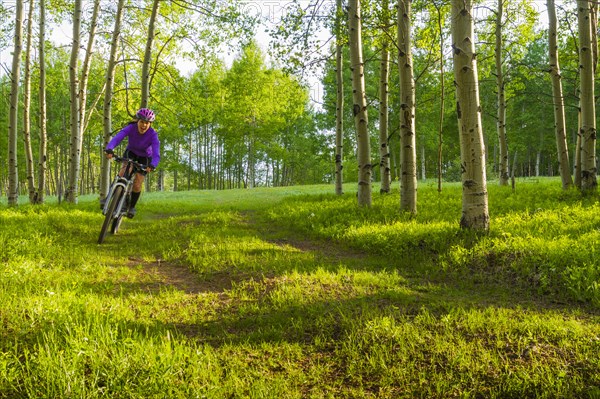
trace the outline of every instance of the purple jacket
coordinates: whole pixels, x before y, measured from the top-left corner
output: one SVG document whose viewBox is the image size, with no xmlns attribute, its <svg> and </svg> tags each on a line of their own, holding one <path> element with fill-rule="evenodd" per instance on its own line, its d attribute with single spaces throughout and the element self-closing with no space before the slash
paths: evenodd
<svg viewBox="0 0 600 399">
<path fill-rule="evenodd" d="M 160 143 L 157 132 L 151 127 L 143 134 L 138 133 L 137 123 L 131 123 L 123 128 L 123 129 L 112 138 L 106 147 L 107 150 L 113 150 L 126 136 L 128 139 L 128 143 L 126 149 L 138 156 L 151 158 L 150 166 L 156 168 L 160 160 Z"/>
</svg>

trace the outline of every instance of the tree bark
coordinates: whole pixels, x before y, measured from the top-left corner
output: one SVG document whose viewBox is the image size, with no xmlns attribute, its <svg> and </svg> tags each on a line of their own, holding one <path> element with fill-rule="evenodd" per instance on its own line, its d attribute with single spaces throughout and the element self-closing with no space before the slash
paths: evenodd
<svg viewBox="0 0 600 399">
<path fill-rule="evenodd" d="M 45 200 L 47 160 L 47 118 L 46 95 L 46 78 L 45 55 L 45 33 L 46 15 L 45 0 L 40 0 L 39 35 L 39 72 L 40 76 L 39 81 L 39 126 L 40 132 L 39 149 L 38 172 L 38 182 L 36 199 L 36 203 L 42 204 Z"/>
<path fill-rule="evenodd" d="M 70 148 L 69 158 L 68 185 L 66 192 L 66 201 L 70 203 L 77 203 L 82 140 L 81 139 L 79 101 L 78 59 L 80 40 L 81 19 L 82 11 L 82 0 L 75 0 L 73 16 L 73 36 L 70 63 L 69 69 L 70 75 Z"/>
<path fill-rule="evenodd" d="M 372 165 L 370 157 L 370 143 L 368 131 L 368 119 L 367 104 L 365 90 L 364 67 L 362 51 L 361 20 L 360 0 L 349 0 L 348 7 L 349 42 L 353 95 L 353 113 L 356 131 L 357 131 L 358 179 L 358 206 L 371 206 L 372 202 L 371 189 L 371 183 Z"/>
<path fill-rule="evenodd" d="M 415 119 L 415 86 L 413 72 L 411 29 L 411 0 L 399 0 L 398 5 L 398 60 L 400 87 L 400 133 L 401 145 L 400 206 L 401 210 L 417 214 L 417 177 L 416 154 Z"/>
<path fill-rule="evenodd" d="M 87 103 L 87 88 L 92 56 L 100 4 L 100 0 L 95 0 L 92 15 L 90 22 L 90 29 L 87 42 L 86 51 L 81 70 L 81 74 L 77 86 L 78 93 L 77 98 L 78 103 L 77 110 L 79 114 L 77 118 L 79 131 L 76 138 L 72 138 L 72 145 L 77 139 L 76 147 L 78 151 L 75 159 L 71 159 L 70 172 L 70 184 L 73 190 L 77 190 L 76 196 L 84 192 L 85 184 L 85 167 L 82 167 L 83 151 L 83 138 L 87 123 L 86 113 Z M 75 180 L 75 185 L 72 184 Z M 79 184 L 81 181 L 81 188 Z M 75 202 L 77 201 L 75 196 Z"/>
<path fill-rule="evenodd" d="M 502 51 L 503 42 L 502 33 L 503 7 L 504 0 L 497 0 L 497 4 L 495 30 L 495 62 L 496 76 L 497 98 L 497 131 L 499 146 L 499 154 L 500 158 L 499 167 L 499 184 L 502 186 L 507 186 L 509 182 L 508 148 L 506 134 L 506 104 L 504 82 Z"/>
<path fill-rule="evenodd" d="M 343 120 L 344 98 L 343 75 L 342 31 L 341 26 L 341 22 L 343 14 L 342 4 L 342 0 L 336 0 L 336 84 L 336 138 L 335 161 L 335 191 L 337 195 L 343 195 Z"/>
<path fill-rule="evenodd" d="M 389 41 L 384 31 L 382 39 L 381 59 L 380 68 L 380 84 L 379 88 L 380 98 L 379 136 L 379 150 L 380 160 L 379 164 L 380 170 L 380 193 L 389 193 L 391 182 L 390 157 L 388 141 L 389 127 L 389 113 L 388 109 L 389 95 L 389 58 L 390 54 L 389 45 Z M 383 15 L 382 26 L 389 26 L 389 19 L 388 11 L 389 5 L 388 0 L 383 0 L 381 6 Z"/>
<path fill-rule="evenodd" d="M 119 0 L 117 6 L 113 30 L 112 35 L 110 53 L 106 73 L 106 83 L 103 108 L 103 141 L 102 150 L 106 147 L 111 138 L 112 132 L 112 101 L 116 64 L 119 37 L 121 33 L 121 27 L 123 16 L 123 11 L 125 0 Z M 108 192 L 110 181 L 110 161 L 101 155 L 100 199 L 105 198 Z"/>
<path fill-rule="evenodd" d="M 557 40 L 557 20 L 554 0 L 547 0 L 547 7 L 549 23 L 549 61 L 550 67 L 549 71 L 551 76 L 554 109 L 555 133 L 559 166 L 559 171 L 561 178 L 562 188 L 566 190 L 573 186 L 573 182 L 571 174 L 569 156 L 566 135 L 566 128 L 564 102 L 561 73 L 560 71 Z"/>
<path fill-rule="evenodd" d="M 421 180 L 425 182 L 427 178 L 426 161 L 426 151 L 425 146 L 423 143 L 421 146 Z M 422 135 L 422 140 L 424 144 L 425 141 L 425 137 L 426 136 Z"/>
<path fill-rule="evenodd" d="M 8 161 L 8 179 L 9 181 L 7 201 L 9 206 L 17 206 L 19 193 L 18 186 L 17 140 L 18 128 L 17 120 L 18 116 L 19 85 L 21 64 L 22 44 L 23 26 L 24 8 L 22 0 L 17 0 L 16 4 L 13 57 L 12 62 L 9 118 L 8 151 L 9 158 Z"/>
<path fill-rule="evenodd" d="M 598 26 L 598 1 L 589 1 L 590 9 L 591 32 L 597 32 Z M 592 53 L 594 74 L 595 76 L 597 68 L 598 62 L 598 35 L 592 33 L 591 37 Z"/>
<path fill-rule="evenodd" d="M 91 65 L 91 60 L 93 52 L 93 46 L 94 44 L 100 5 L 100 0 L 95 0 L 90 24 L 90 28 L 84 61 L 82 66 L 80 82 L 79 83 L 79 108 L 80 116 L 79 114 L 80 128 L 80 140 L 82 140 L 86 125 L 87 125 L 86 117 L 87 99 L 87 89 L 89 77 L 89 72 Z"/>
<path fill-rule="evenodd" d="M 34 2 L 31 0 L 29 3 L 28 17 L 27 36 L 25 57 L 25 61 L 23 91 L 23 129 L 24 145 L 26 160 L 27 186 L 28 190 L 29 200 L 32 204 L 36 202 L 35 174 L 33 154 L 31 142 L 31 120 L 30 116 L 31 106 L 31 59 L 32 45 L 33 23 L 33 18 Z"/>
<path fill-rule="evenodd" d="M 440 105 L 439 114 L 438 137 L 437 171 L 438 173 L 438 192 L 442 192 L 442 171 L 443 157 L 442 159 L 443 151 L 443 132 L 445 108 L 445 69 L 444 58 L 445 60 L 444 51 L 444 32 L 442 24 L 442 17 L 441 6 L 434 2 L 437 13 L 438 30 L 440 35 L 440 67 L 439 71 L 440 85 Z"/>
<path fill-rule="evenodd" d="M 581 120 L 580 133 L 582 142 L 581 147 L 581 189 L 584 191 L 595 191 L 597 187 L 596 171 L 597 173 L 595 148 L 596 146 L 595 101 L 594 96 L 594 73 L 593 60 L 594 52 L 592 46 L 591 35 L 591 24 L 589 0 L 577 0 L 578 14 L 579 52 Z"/>
<path fill-rule="evenodd" d="M 487 191 L 485 167 L 485 152 L 481 119 L 481 111 L 479 95 L 477 66 L 474 42 L 474 34 L 472 8 L 472 0 L 452 0 L 452 30 L 454 73 L 456 88 L 458 126 L 460 138 L 462 179 L 462 214 L 460 227 L 485 231 L 489 230 L 488 195 Z"/>
<path fill-rule="evenodd" d="M 153 44 L 155 33 L 155 26 L 159 5 L 159 0 L 154 0 L 150 19 L 148 25 L 148 32 L 142 68 L 141 85 L 142 90 L 141 95 L 140 107 L 144 108 L 148 107 L 150 94 L 150 66 Z"/>
</svg>

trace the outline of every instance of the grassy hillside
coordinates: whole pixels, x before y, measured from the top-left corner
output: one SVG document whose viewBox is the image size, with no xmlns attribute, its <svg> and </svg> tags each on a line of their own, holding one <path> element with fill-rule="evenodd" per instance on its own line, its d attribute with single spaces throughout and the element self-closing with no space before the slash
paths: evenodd
<svg viewBox="0 0 600 399">
<path fill-rule="evenodd" d="M 520 180 L 515 191 L 490 185 L 491 232 L 483 236 L 459 230 L 461 192 L 459 185 L 449 185 L 439 194 L 434 185 L 420 184 L 418 216 L 400 215 L 398 191 L 386 196 L 375 195 L 372 209 L 356 208 L 355 185 L 346 186 L 347 195 L 335 197 L 331 186 L 143 194 L 136 219 L 124 221 L 120 234 L 108 237 L 103 245 L 96 244 L 102 218 L 95 198 L 83 197 L 77 206 L 50 204 L 38 208 L 23 204 L 14 210 L 0 204 L 0 398 L 450 398 L 600 398 L 600 272 L 597 251 L 600 235 L 600 207 L 597 196 L 582 198 L 576 191 L 563 193 L 557 180 Z"/>
</svg>

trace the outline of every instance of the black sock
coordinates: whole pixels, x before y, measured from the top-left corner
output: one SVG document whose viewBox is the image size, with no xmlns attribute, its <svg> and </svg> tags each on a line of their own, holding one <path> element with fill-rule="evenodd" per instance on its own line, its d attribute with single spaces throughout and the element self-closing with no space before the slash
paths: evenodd
<svg viewBox="0 0 600 399">
<path fill-rule="evenodd" d="M 131 196 L 130 208 L 134 208 L 135 207 L 138 200 L 141 194 L 141 192 L 133 192 L 132 191 Z"/>
</svg>

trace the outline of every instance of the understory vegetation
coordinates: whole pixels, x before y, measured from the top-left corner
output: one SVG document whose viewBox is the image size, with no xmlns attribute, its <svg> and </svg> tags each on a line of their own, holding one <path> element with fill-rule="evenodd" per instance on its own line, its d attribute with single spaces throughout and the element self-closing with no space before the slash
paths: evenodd
<svg viewBox="0 0 600 399">
<path fill-rule="evenodd" d="M 581 398 L 600 398 L 600 301 L 598 249 L 600 238 L 600 204 L 598 196 L 562 190 L 557 179 L 518 179 L 515 190 L 489 183 L 490 231 L 485 236 L 459 229 L 461 190 L 459 184 L 447 184 L 439 194 L 435 184 L 420 184 L 418 216 L 400 214 L 398 189 L 388 195 L 374 195 L 372 208 L 357 208 L 355 185 L 346 185 L 344 196 L 335 196 L 331 185 L 241 190 L 144 193 L 135 219 L 125 220 L 118 235 L 108 237 L 103 245 L 96 245 L 102 218 L 95 196 L 81 197 L 79 205 L 51 204 L 0 208 L 0 398 Z"/>
</svg>

